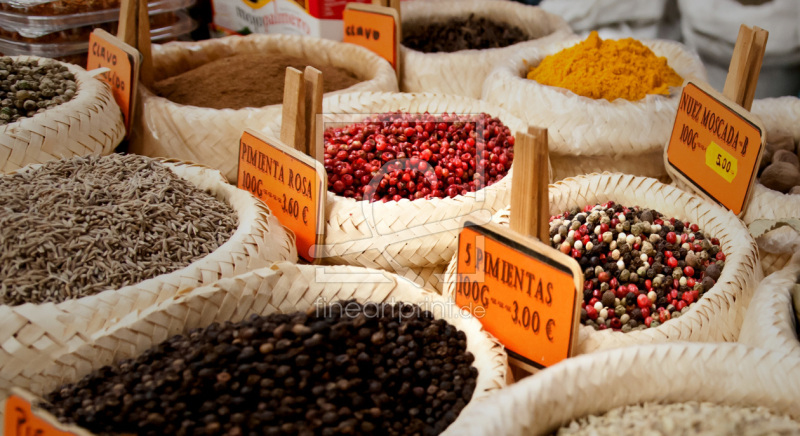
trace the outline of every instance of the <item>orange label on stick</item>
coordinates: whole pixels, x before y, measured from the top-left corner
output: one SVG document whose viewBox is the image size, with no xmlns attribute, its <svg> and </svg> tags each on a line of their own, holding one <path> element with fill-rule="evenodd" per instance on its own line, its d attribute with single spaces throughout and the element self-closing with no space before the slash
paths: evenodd
<svg viewBox="0 0 800 436">
<path fill-rule="evenodd" d="M 56 427 L 61 425 L 56 422 L 49 422 L 53 417 L 45 418 L 35 415 L 30 403 L 21 397 L 16 395 L 10 395 L 6 401 L 4 421 L 4 435 L 9 436 L 75 436 L 76 433 L 59 429 Z"/>
<path fill-rule="evenodd" d="M 240 142 L 238 176 L 237 186 L 250 192 L 266 203 L 280 222 L 295 233 L 298 254 L 309 262 L 316 258 L 315 245 L 320 243 L 324 230 L 324 206 L 327 184 L 326 174 L 320 163 L 306 155 L 284 145 L 277 140 L 263 137 L 253 132 L 247 131 L 242 135 Z"/>
<path fill-rule="evenodd" d="M 539 368 L 551 366 L 570 356 L 576 342 L 579 313 L 577 287 L 582 281 L 580 269 L 575 261 L 538 241 L 523 245 L 506 230 L 495 224 L 475 228 L 468 223 L 459 236 L 457 260 L 456 305 L 468 310 L 481 321 L 485 329 L 497 338 L 506 348 L 510 356 L 523 363 Z"/>
<path fill-rule="evenodd" d="M 393 68 L 398 69 L 398 37 L 397 12 L 390 8 L 369 7 L 369 5 L 349 4 L 343 13 L 344 31 L 344 42 L 352 43 L 367 48 L 390 62 Z M 377 10 L 386 10 L 381 13 Z"/>
<path fill-rule="evenodd" d="M 760 161 L 764 144 L 763 128 L 750 119 L 750 114 L 709 87 L 690 82 L 683 89 L 671 137 L 666 150 L 667 167 L 676 175 L 694 186 L 699 192 L 739 215 L 746 207 Z"/>
<path fill-rule="evenodd" d="M 99 68 L 110 68 L 109 72 L 97 77 L 109 84 L 115 100 L 121 109 L 127 132 L 130 132 L 133 109 L 135 86 L 137 79 L 138 59 L 131 51 L 137 53 L 134 49 L 101 30 L 97 30 L 90 35 L 87 65 L 87 71 Z"/>
</svg>

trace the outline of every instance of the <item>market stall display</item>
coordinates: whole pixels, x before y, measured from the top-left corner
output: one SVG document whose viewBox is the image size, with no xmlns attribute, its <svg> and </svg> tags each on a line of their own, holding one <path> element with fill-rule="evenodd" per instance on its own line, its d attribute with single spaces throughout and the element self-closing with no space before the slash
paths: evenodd
<svg viewBox="0 0 800 436">
<path fill-rule="evenodd" d="M 238 57 L 239 66 L 249 70 L 253 80 L 237 82 L 229 79 L 227 70 L 216 68 L 209 72 L 212 76 L 200 82 L 186 83 L 196 95 L 213 97 L 205 100 L 222 100 L 222 81 L 229 81 L 227 86 L 244 99 L 268 86 L 272 96 L 279 96 L 276 90 L 283 87 L 285 67 L 297 61 L 283 58 L 284 66 L 276 55 L 302 59 L 312 64 L 346 71 L 361 82 L 352 86 L 327 94 L 326 100 L 337 93 L 364 91 L 397 91 L 396 75 L 388 63 L 368 50 L 353 45 L 307 37 L 284 35 L 250 35 L 245 37 L 231 37 L 192 43 L 173 43 L 153 47 L 153 63 L 156 83 L 217 62 L 237 63 L 236 56 L 261 56 L 261 61 L 272 65 L 269 70 L 274 76 L 261 75 L 265 65 L 254 68 L 243 57 Z M 281 105 L 277 104 L 236 109 L 220 109 L 180 104 L 154 94 L 152 90 L 140 87 L 141 110 L 136 135 L 132 140 L 130 151 L 149 156 L 163 156 L 196 162 L 218 169 L 232 182 L 236 182 L 239 140 L 246 127 L 269 132 L 268 126 L 281 116 Z M 340 81 L 340 86 L 348 85 Z"/>
<path fill-rule="evenodd" d="M 325 100 L 323 105 L 324 123 L 335 128 L 327 134 L 335 148 L 356 140 L 372 147 L 371 142 L 350 137 L 350 132 L 339 131 L 338 140 L 334 129 L 351 125 L 364 127 L 364 114 L 390 114 L 397 111 L 422 115 L 387 115 L 395 118 L 420 119 L 413 126 L 394 125 L 381 127 L 395 132 L 374 136 L 375 155 L 369 162 L 371 172 L 360 176 L 374 179 L 363 189 L 369 191 L 374 203 L 359 199 L 351 186 L 352 199 L 337 193 L 339 179 L 333 179 L 338 169 L 342 184 L 350 180 L 346 170 L 355 171 L 348 160 L 354 151 L 345 151 L 339 162 L 325 162 L 329 175 L 329 189 L 326 208 L 325 261 L 389 270 L 416 281 L 415 273 L 444 266 L 453 255 L 461 219 L 468 215 L 488 217 L 509 201 L 510 181 L 514 132 L 527 131 L 527 126 L 511 114 L 485 102 L 468 98 L 431 94 L 354 93 L 335 96 Z M 486 156 L 479 161 L 471 150 L 482 147 Z M 380 170 L 381 165 L 396 160 L 391 167 Z M 415 185 L 416 193 L 408 189 L 413 179 Z M 485 175 L 481 178 L 479 165 L 484 165 Z M 454 157 L 458 154 L 460 162 L 457 169 Z M 407 144 L 406 148 L 401 150 L 400 144 Z M 413 149 L 420 140 L 418 150 Z M 415 141 L 410 142 L 406 133 Z"/>
<path fill-rule="evenodd" d="M 530 124 L 548 128 L 551 162 L 556 180 L 600 169 L 663 179 L 667 174 L 660 157 L 671 132 L 680 96 L 680 86 L 690 80 L 705 80 L 705 70 L 698 57 L 679 43 L 661 40 L 602 40 L 593 32 L 586 40 L 572 37 L 539 49 L 534 48 L 519 50 L 509 59 L 497 66 L 488 76 L 483 85 L 482 98 L 517 114 Z"/>
<path fill-rule="evenodd" d="M 502 435 L 529 434 L 569 434 L 581 425 L 585 434 L 620 434 L 608 432 L 616 430 L 626 433 L 646 424 L 648 434 L 695 434 L 701 428 L 713 434 L 796 434 L 800 426 L 800 418 L 796 405 L 800 382 L 794 375 L 800 368 L 800 358 L 773 351 L 766 351 L 739 344 L 706 344 L 674 343 L 628 348 L 572 358 L 533 377 L 527 378 L 488 398 L 481 408 L 477 408 L 456 422 L 448 431 L 452 434 L 468 433 Z M 675 369 L 690 365 L 693 370 L 682 372 L 680 381 L 675 380 Z M 690 423 L 697 423 L 698 427 L 686 427 Z M 653 412 L 646 415 L 642 411 Z"/>
<path fill-rule="evenodd" d="M 798 334 L 800 299 L 798 280 L 800 276 L 800 255 L 795 253 L 784 267 L 766 277 L 759 285 L 754 294 L 754 299 L 748 310 L 743 324 L 739 342 L 747 345 L 791 354 L 800 357 L 800 343 L 798 339 Z"/>
<path fill-rule="evenodd" d="M 41 163 L 61 158 L 87 154 L 102 155 L 108 154 L 119 144 L 125 133 L 121 113 L 107 86 L 79 67 L 33 56 L 20 56 L 0 58 L 0 74 L 3 78 L 2 100 L 0 104 L 0 172 L 8 173 L 33 163 Z"/>
<path fill-rule="evenodd" d="M 431 92 L 480 98 L 484 80 L 494 67 L 523 48 L 539 48 L 564 39 L 572 34 L 566 23 L 560 18 L 536 7 L 526 6 L 515 2 L 471 0 L 451 0 L 435 2 L 415 1 L 401 3 L 403 42 L 401 46 L 402 65 L 400 89 L 405 92 Z M 491 31 L 485 31 L 491 25 Z"/>
<path fill-rule="evenodd" d="M 3 235 L 7 244 L 2 255 L 3 297 L 0 314 L 7 327 L 2 333 L 0 355 L 0 390 L 25 385 L 27 378 L 48 360 L 83 344 L 95 333 L 114 324 L 116 320 L 170 298 L 180 291 L 210 283 L 266 265 L 270 262 L 297 259 L 293 236 L 287 233 L 263 204 L 247 193 L 227 184 L 218 172 L 204 167 L 175 161 L 158 161 L 139 156 L 120 157 L 114 155 L 101 158 L 75 158 L 67 162 L 55 162 L 3 177 L 3 186 L 23 185 L 25 190 L 4 194 L 9 199 L 2 212 L 3 220 L 16 235 Z M 212 214 L 202 208 L 223 201 L 233 212 L 235 221 L 225 224 L 223 207 Z M 18 196 L 37 193 L 42 212 Z M 42 213 L 47 215 L 48 225 L 39 224 Z M 202 239 L 212 239 L 212 244 L 202 243 Z M 66 246 L 62 243 L 69 236 L 71 242 Z M 70 257 L 69 249 L 79 250 Z M 69 235 L 85 235 L 80 239 Z M 24 219 L 25 210 L 31 215 Z"/>
<path fill-rule="evenodd" d="M 551 244 L 579 259 L 586 275 L 582 319 L 576 355 L 612 348 L 678 340 L 703 341 L 736 341 L 754 288 L 762 277 L 755 244 L 743 224 L 729 212 L 698 197 L 652 179 L 626 175 L 605 173 L 568 178 L 550 186 L 550 214 L 557 215 L 569 211 L 570 228 L 562 229 L 563 217 L 554 216 L 550 230 Z M 599 230 L 603 241 L 598 243 L 575 237 L 575 231 L 582 235 L 580 216 L 587 222 L 592 214 L 600 221 Z M 452 259 L 445 279 L 444 296 L 454 297 L 456 261 Z M 649 237 L 650 247 L 643 238 L 637 250 L 635 232 L 652 233 L 655 225 L 658 237 Z M 508 224 L 509 212 L 507 207 L 496 214 L 493 221 Z M 601 217 L 601 212 L 613 205 L 613 216 Z M 609 231 L 603 231 L 602 223 L 608 219 Z M 634 206 L 639 206 L 638 223 L 634 215 Z M 598 256 L 598 265 L 592 265 L 592 255 Z M 616 219 L 614 232 L 610 230 L 611 219 Z M 661 219 L 655 211 L 675 220 Z M 661 277 L 654 269 L 661 263 Z M 693 279 L 695 285 L 689 289 L 689 279 Z M 623 330 L 623 316 L 629 327 Z M 651 217 L 650 232 L 645 224 Z M 633 251 L 640 251 L 639 258 L 632 255 Z M 600 261 L 600 255 L 606 255 L 606 261 Z M 611 244 L 616 242 L 617 247 L 611 251 Z M 647 260 L 641 259 L 641 254 L 647 254 Z M 624 230 L 627 222 L 631 231 Z"/>
<path fill-rule="evenodd" d="M 87 399 L 101 409 L 112 411 L 129 404 L 118 424 L 109 424 L 100 413 L 91 428 L 100 431 L 108 427 L 122 430 L 130 418 L 145 432 L 149 430 L 171 433 L 182 427 L 228 429 L 254 421 L 279 430 L 353 431 L 358 432 L 380 431 L 403 435 L 405 427 L 435 435 L 469 411 L 457 413 L 466 405 L 477 402 L 506 384 L 506 354 L 473 317 L 465 315 L 436 295 L 422 292 L 411 284 L 388 273 L 352 267 L 320 267 L 281 263 L 188 292 L 127 318 L 75 352 L 62 356 L 38 373 L 31 383 L 32 392 L 43 395 L 52 392 L 53 410 L 60 414 L 76 407 L 83 409 L 71 418 L 86 424 Z M 160 392 L 173 386 L 174 401 L 156 416 L 140 407 L 144 392 Z M 181 379 L 219 392 L 216 397 L 184 397 Z M 122 382 L 121 386 L 108 386 L 119 395 L 94 395 L 91 387 Z M 130 392 L 133 371 L 145 372 L 134 391 Z M 320 272 L 329 278 L 324 283 L 315 278 Z M 85 396 L 79 404 L 70 392 Z M 185 411 L 191 414 L 187 419 L 175 419 Z M 63 383 L 78 383 L 60 390 Z M 112 370 L 102 368 L 116 363 Z"/>
</svg>

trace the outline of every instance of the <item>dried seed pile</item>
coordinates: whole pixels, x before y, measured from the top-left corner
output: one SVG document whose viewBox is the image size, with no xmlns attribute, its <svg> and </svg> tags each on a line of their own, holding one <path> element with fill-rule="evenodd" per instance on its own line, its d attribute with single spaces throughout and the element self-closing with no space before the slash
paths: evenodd
<svg viewBox="0 0 800 436">
<path fill-rule="evenodd" d="M 327 128 L 324 133 L 325 148 L 324 165 L 328 175 L 328 190 L 344 197 L 370 201 L 393 201 L 453 197 L 473 192 L 496 183 L 506 175 L 512 164 L 515 139 L 508 128 L 497 118 L 484 113 L 467 115 L 447 114 L 440 115 L 394 112 L 376 115 L 349 126 Z"/>
<path fill-rule="evenodd" d="M 584 272 L 584 295 L 581 313 L 581 322 L 598 330 L 609 328 L 625 332 L 658 326 L 687 312 L 719 279 L 726 260 L 718 239 L 710 237 L 700 230 L 698 225 L 663 216 L 657 211 L 635 207 L 630 208 L 610 202 L 600 205 L 588 205 L 582 211 L 579 207 L 550 219 L 551 245 L 576 259 Z"/>
<path fill-rule="evenodd" d="M 74 384 L 63 386 L 49 394 L 47 406 L 59 419 L 80 425 L 97 434 L 179 435 L 316 434 L 439 434 L 453 421 L 472 397 L 478 372 L 466 347 L 466 335 L 443 320 L 434 320 L 432 314 L 415 305 L 360 303 L 350 301 L 312 307 L 307 313 L 253 315 L 239 323 L 216 324 L 173 337 L 135 358 L 98 370 Z"/>
<path fill-rule="evenodd" d="M 232 207 L 178 177 L 162 164 L 147 157 L 132 155 L 111 155 L 103 157 L 77 157 L 67 160 L 54 161 L 18 174 L 0 176 L 0 303 L 14 305 L 26 303 L 60 302 L 130 285 L 181 268 L 210 253 L 227 241 L 237 226 L 237 219 Z"/>
<path fill-rule="evenodd" d="M 52 60 L 15 60 L 9 57 L 0 57 L 0 125 L 11 123 L 26 117 L 30 117 L 70 100 L 76 95 L 77 89 L 74 75 L 64 65 Z"/>
<path fill-rule="evenodd" d="M 787 416 L 776 414 L 765 408 L 744 408 L 708 403 L 689 402 L 670 404 L 648 403 L 614 409 L 601 416 L 587 416 L 574 421 L 558 430 L 557 436 L 598 436 L 639 435 L 643 434 L 659 436 L 730 435 L 752 436 L 761 435 L 770 435 L 775 436 L 800 434 L 800 423 Z"/>
<path fill-rule="evenodd" d="M 501 48 L 532 39 L 523 30 L 516 26 L 504 23 L 499 23 L 471 14 L 465 18 L 454 18 L 447 21 L 427 23 L 421 22 L 404 22 L 402 32 L 404 45 L 408 48 L 426 53 L 451 52 L 474 49 L 480 49 Z"/>
</svg>

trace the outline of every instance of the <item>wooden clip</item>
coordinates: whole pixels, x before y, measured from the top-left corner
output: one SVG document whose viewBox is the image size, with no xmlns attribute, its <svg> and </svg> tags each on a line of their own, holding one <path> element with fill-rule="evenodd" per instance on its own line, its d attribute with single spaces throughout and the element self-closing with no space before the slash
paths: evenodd
<svg viewBox="0 0 800 436">
<path fill-rule="evenodd" d="M 315 68 L 307 66 L 303 74 L 305 87 L 305 135 L 307 143 L 306 149 L 309 156 L 320 162 L 324 161 L 323 145 L 321 140 L 322 136 L 322 123 L 317 124 L 318 116 L 322 114 L 323 90 L 323 76 L 321 72 Z"/>
<path fill-rule="evenodd" d="M 305 85 L 303 73 L 296 69 L 288 66 L 286 70 L 280 139 L 286 145 L 306 154 L 308 154 L 306 147 L 305 132 L 306 134 Z"/>
<path fill-rule="evenodd" d="M 518 131 L 515 137 L 515 170 L 512 175 L 512 191 L 509 225 L 511 229 L 521 234 L 534 237 L 544 242 L 549 241 L 549 195 L 548 191 L 549 179 L 547 133 L 547 129 L 531 128 L 528 133 Z"/>
<path fill-rule="evenodd" d="M 142 60 L 139 72 L 140 81 L 146 86 L 151 86 L 153 82 L 152 57 L 150 34 L 150 24 L 147 0 L 122 0 L 120 6 L 120 13 L 117 37 L 125 43 L 139 51 L 142 56 Z"/>
<path fill-rule="evenodd" d="M 755 30 L 746 25 L 742 24 L 737 38 L 723 91 L 723 95 L 748 110 L 751 108 L 767 42 L 768 34 L 766 30 L 756 27 Z"/>
</svg>

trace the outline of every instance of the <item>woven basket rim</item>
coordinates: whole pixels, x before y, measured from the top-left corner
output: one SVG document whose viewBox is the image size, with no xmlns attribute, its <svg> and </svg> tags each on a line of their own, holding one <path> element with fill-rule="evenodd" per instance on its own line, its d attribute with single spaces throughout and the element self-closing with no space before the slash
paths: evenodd
<svg viewBox="0 0 800 436">
<path fill-rule="evenodd" d="M 387 68 L 395 75 L 394 71 L 389 63 L 367 49 L 357 45 L 316 37 L 286 34 L 251 34 L 246 36 L 240 35 L 231 35 L 215 39 L 199 41 L 176 41 L 168 43 L 164 47 L 185 47 L 190 49 L 201 50 L 208 46 L 215 46 L 231 41 L 240 41 L 245 38 L 266 44 L 272 41 L 286 40 L 299 44 L 320 44 L 347 50 L 370 57 L 377 61 L 384 61 L 381 65 L 381 71 L 371 77 L 365 78 L 351 87 L 329 92 L 323 94 L 323 100 L 328 97 L 348 92 L 348 90 L 365 82 L 375 79 L 378 74 L 385 73 Z M 219 109 L 176 103 L 164 97 L 160 96 L 145 86 L 139 86 L 143 98 L 161 105 L 167 106 L 172 110 L 183 110 L 195 113 L 201 113 L 205 112 L 209 115 L 218 114 L 240 114 L 275 109 L 282 107 L 282 103 L 275 104 L 258 107 L 248 107 L 237 109 L 226 108 Z"/>
<path fill-rule="evenodd" d="M 81 66 L 48 58 L 30 55 L 21 55 L 19 56 L 9 56 L 15 60 L 37 60 L 41 63 L 43 61 L 51 61 L 66 67 L 75 76 L 76 90 L 74 97 L 70 100 L 66 102 L 49 109 L 42 113 L 38 113 L 31 117 L 25 117 L 15 122 L 0 126 L 0 135 L 7 134 L 13 135 L 20 130 L 27 130 L 29 124 L 40 125 L 43 117 L 47 116 L 49 117 L 60 112 L 69 113 L 73 113 L 77 107 L 88 106 L 93 104 L 97 99 L 97 90 L 107 85 L 94 77 Z M 121 111 L 119 111 L 120 119 L 121 121 Z"/>
</svg>

